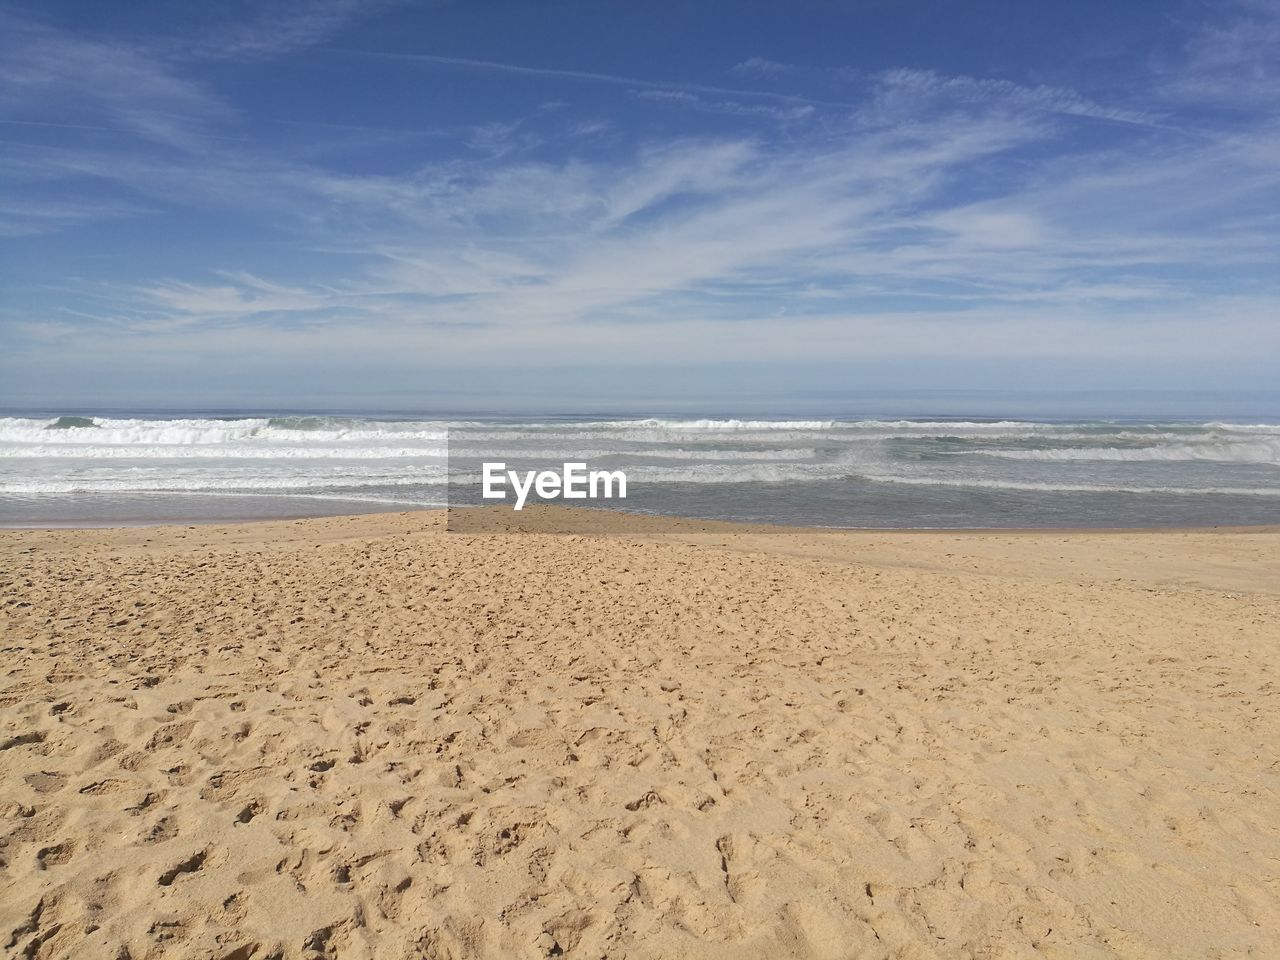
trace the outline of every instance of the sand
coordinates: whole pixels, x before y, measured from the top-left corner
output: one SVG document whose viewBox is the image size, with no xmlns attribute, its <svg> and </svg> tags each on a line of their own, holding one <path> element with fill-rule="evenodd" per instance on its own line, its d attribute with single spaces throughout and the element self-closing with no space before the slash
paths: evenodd
<svg viewBox="0 0 1280 960">
<path fill-rule="evenodd" d="M 13 957 L 840 958 L 1280 957 L 1280 532 L 921 534 L 719 532 L 604 536 L 446 534 L 440 514 L 406 514 L 219 527 L 0 532 L 0 953 Z"/>
</svg>

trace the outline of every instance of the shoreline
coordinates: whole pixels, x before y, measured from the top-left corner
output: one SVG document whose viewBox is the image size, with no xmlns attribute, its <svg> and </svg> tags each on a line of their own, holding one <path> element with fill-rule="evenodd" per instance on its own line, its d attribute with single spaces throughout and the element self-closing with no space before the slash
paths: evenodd
<svg viewBox="0 0 1280 960">
<path fill-rule="evenodd" d="M 745 533 L 811 534 L 960 535 L 1082 535 L 1099 534 L 1280 533 L 1280 523 L 1124 526 L 912 527 L 825 526 L 747 521 L 636 513 L 613 509 L 554 506 L 528 507 L 526 514 L 536 510 L 576 512 L 587 509 L 621 519 L 637 518 L 643 521 L 677 524 L 716 524 Z M 28 523 L 11 523 L 0 518 L 0 534 L 10 532 L 138 529 L 161 530 L 168 528 L 232 527 L 305 521 L 351 520 L 366 517 L 447 516 L 449 508 L 398 509 L 389 505 L 385 510 L 351 513 L 283 515 L 279 516 L 215 518 L 195 517 L 109 521 L 35 521 Z M 462 509 L 493 509 L 467 507 Z"/>
</svg>

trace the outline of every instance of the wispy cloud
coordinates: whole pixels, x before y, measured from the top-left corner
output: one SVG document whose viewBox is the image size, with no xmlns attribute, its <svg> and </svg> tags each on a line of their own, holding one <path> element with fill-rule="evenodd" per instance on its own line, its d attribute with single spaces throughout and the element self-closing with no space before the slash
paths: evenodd
<svg viewBox="0 0 1280 960">
<path fill-rule="evenodd" d="M 473 70 L 547 79 L 652 90 L 683 91 L 688 93 L 760 99 L 817 106 L 850 107 L 850 103 L 772 91 L 729 87 L 674 80 L 636 77 L 599 72 L 541 67 L 487 60 L 423 54 L 330 47 L 332 53 L 356 57 L 371 58 L 452 69 Z"/>
<path fill-rule="evenodd" d="M 879 73 L 875 78 L 876 97 L 880 103 L 908 98 L 977 105 L 1001 105 L 1019 109 L 1143 126 L 1154 126 L 1161 119 L 1150 112 L 1100 104 L 1066 88 L 1046 86 L 1028 86 L 1001 79 L 983 79 L 966 76 L 945 76 L 931 70 L 897 69 Z"/>
<path fill-rule="evenodd" d="M 72 36 L 24 18 L 0 13 L 0 107 L 12 122 L 85 128 L 111 128 L 163 146 L 199 151 L 218 125 L 234 120 L 237 111 L 204 86 L 178 76 L 160 62 L 131 47 Z"/>
<path fill-rule="evenodd" d="M 754 56 L 736 64 L 731 68 L 731 72 L 746 75 L 759 75 L 774 76 L 786 73 L 796 68 L 792 65 L 758 56 Z"/>
<path fill-rule="evenodd" d="M 132 323 L 113 310 L 111 329 L 147 334 L 243 326 L 304 330 L 339 329 L 390 344 L 416 326 L 483 326 L 514 342 L 577 345 L 631 340 L 636 331 L 675 324 L 753 330 L 752 352 L 814 327 L 884 314 L 885 298 L 912 299 L 914 323 L 1036 301 L 1042 314 L 1070 315 L 1083 304 L 1178 303 L 1191 288 L 1158 272 L 1188 262 L 1259 262 L 1273 233 L 1265 228 L 1208 242 L 1202 229 L 1180 236 L 1152 218 L 1156 197 L 1226 209 L 1228 193 L 1253 185 L 1235 204 L 1247 207 L 1275 181 L 1244 146 L 1139 158 L 1124 152 L 1095 156 L 1011 182 L 1000 200 L 956 201 L 947 184 L 975 163 L 991 169 L 1003 155 L 1038 146 L 1053 130 L 997 110 L 981 121 L 965 115 L 850 131 L 841 139 L 781 151 L 755 141 L 695 139 L 647 147 L 625 164 L 504 162 L 493 168 L 450 162 L 400 177 L 345 176 L 301 167 L 222 169 L 228 183 L 206 193 L 238 192 L 236 177 L 254 181 L 283 212 L 323 205 L 332 212 L 347 208 L 356 222 L 377 215 L 379 229 L 347 237 L 364 265 L 329 284 L 285 284 L 244 273 L 223 273 L 215 283 L 170 279 L 134 290 Z M 742 304 L 786 303 L 785 313 L 759 315 L 743 328 Z M 835 300 L 842 312 L 806 306 Z M 467 352 L 460 339 L 449 348 L 456 357 Z M 1080 217 L 1088 203 L 1105 208 Z M 414 234 L 430 223 L 430 238 Z"/>
<path fill-rule="evenodd" d="M 1280 3 L 1275 0 L 1235 0 L 1222 4 L 1225 20 L 1201 24 L 1193 32 L 1186 46 L 1186 58 L 1168 69 L 1163 77 L 1162 91 L 1177 100 L 1220 105 L 1245 110 L 1259 110 L 1274 116 L 1280 103 Z"/>
<path fill-rule="evenodd" d="M 200 34 L 193 43 L 175 44 L 186 56 L 224 60 L 256 60 L 281 56 L 331 40 L 356 23 L 373 18 L 405 4 L 406 0 L 267 0 L 254 5 L 254 16 L 247 20 L 218 24 Z"/>
<path fill-rule="evenodd" d="M 0 198 L 0 237 L 23 237 L 54 233 L 89 221 L 109 220 L 142 215 L 154 211 L 137 203 L 88 197 L 25 197 L 15 195 Z"/>
<path fill-rule="evenodd" d="M 735 64 L 728 70 L 732 74 L 744 77 L 752 77 L 764 80 L 776 80 L 785 78 L 791 80 L 802 79 L 815 80 L 844 87 L 865 79 L 866 75 L 864 71 L 856 67 L 844 66 L 820 66 L 805 64 L 787 63 L 759 56 L 753 56 Z"/>
<path fill-rule="evenodd" d="M 1152 111 L 1099 103 L 1071 89 L 1045 85 L 1027 85 L 1000 78 L 983 78 L 961 75 L 948 75 L 932 70 L 913 68 L 898 68 L 869 74 L 854 67 L 818 67 L 785 63 L 756 56 L 736 64 L 730 72 L 736 75 L 770 79 L 818 78 L 827 83 L 836 83 L 852 95 L 856 91 L 870 95 L 870 103 L 859 104 L 865 113 L 887 108 L 891 114 L 905 103 L 1005 105 L 1012 108 L 1145 126 L 1157 124 L 1161 118 Z"/>
<path fill-rule="evenodd" d="M 636 91 L 634 95 L 641 99 L 656 103 L 682 107 L 704 112 L 741 117 L 761 117 L 785 123 L 802 121 L 813 117 L 816 108 L 812 104 L 804 103 L 791 105 L 745 104 L 737 100 L 711 99 L 683 90 L 649 90 Z"/>
</svg>

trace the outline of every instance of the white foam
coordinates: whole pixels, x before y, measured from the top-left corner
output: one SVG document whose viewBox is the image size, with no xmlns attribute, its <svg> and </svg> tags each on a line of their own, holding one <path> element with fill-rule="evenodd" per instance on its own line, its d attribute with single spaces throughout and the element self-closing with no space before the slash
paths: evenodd
<svg viewBox="0 0 1280 960">
<path fill-rule="evenodd" d="M 1240 424 L 1214 421 L 1203 425 L 1205 428 L 1233 432 L 1239 432 L 1273 434 L 1280 433 L 1280 424 L 1271 423 L 1245 424 Z"/>
<path fill-rule="evenodd" d="M 1280 438 L 1271 440 L 1183 443 L 1142 447 L 1081 447 L 1054 449 L 1020 450 L 992 450 L 980 451 L 984 456 L 1031 461 L 1098 461 L 1143 462 L 1212 461 L 1228 463 L 1261 463 L 1280 464 Z"/>
<path fill-rule="evenodd" d="M 644 466 L 625 469 L 629 480 L 642 483 L 720 483 L 775 482 L 834 479 L 849 475 L 850 467 L 848 463 L 790 463 L 786 464 L 759 463 L 755 464 L 717 464 L 682 467 L 658 467 Z"/>
<path fill-rule="evenodd" d="M 807 420 L 775 421 L 771 420 L 703 419 L 687 420 L 643 419 L 639 420 L 605 421 L 581 425 L 619 428 L 656 428 L 667 430 L 713 431 L 718 430 L 734 431 L 805 430 L 825 430 L 833 427 L 837 421 Z"/>
<path fill-rule="evenodd" d="M 833 420 L 760 420 L 714 419 L 670 420 L 650 419 L 586 422 L 577 425 L 584 427 L 628 428 L 635 429 L 654 428 L 679 431 L 768 431 L 772 430 L 791 431 L 864 430 L 900 432 L 941 433 L 964 432 L 972 433 L 1017 431 L 1024 432 L 1041 432 L 1076 428 L 1074 425 L 1015 420 L 984 421 L 918 420 L 903 419 L 887 420 L 868 419 L 847 421 Z M 547 424 L 547 426 L 564 428 L 573 424 Z M 544 425 L 529 423 L 530 428 Z"/>
<path fill-rule="evenodd" d="M 676 447 L 666 449 L 650 447 L 641 449 L 621 448 L 586 449 L 566 444 L 553 448 L 531 448 L 493 446 L 473 447 L 451 446 L 448 453 L 455 458 L 523 460 L 570 461 L 580 460 L 595 461 L 620 458 L 626 461 L 650 459 L 662 460 L 719 461 L 805 461 L 817 455 L 813 448 L 753 449 L 716 448 L 692 450 Z"/>
<path fill-rule="evenodd" d="M 448 456 L 448 448 L 443 446 L 402 447 L 398 446 L 361 447 L 210 443 L 185 445 L 175 444 L 138 444 L 104 445 L 84 444 L 48 445 L 28 444 L 0 447 L 0 459 L 17 459 L 160 460 L 208 459 L 253 460 L 338 460 L 444 458 Z"/>
<path fill-rule="evenodd" d="M 949 478 L 876 474 L 863 474 L 860 479 L 890 484 L 1027 491 L 1183 495 L 1218 495 L 1280 497 L 1280 488 L 1230 487 L 1192 487 L 1082 484 L 1047 482 L 1028 482 L 957 477 Z"/>
<path fill-rule="evenodd" d="M 17 418 L 0 418 L 0 443 L 27 444 L 42 446 L 158 445 L 162 446 L 225 445 L 235 443 L 306 443 L 381 441 L 443 441 L 447 439 L 447 424 L 439 421 L 380 422 L 372 421 L 345 421 L 316 418 L 313 422 L 327 426 L 315 428 L 288 427 L 266 418 L 248 418 L 232 420 L 196 419 L 155 420 L 139 419 L 93 418 L 94 426 L 54 427 L 56 420 L 36 420 Z"/>
<path fill-rule="evenodd" d="M 365 486 L 385 487 L 444 484 L 444 476 L 442 471 L 436 475 L 394 476 L 371 477 L 363 475 L 327 476 L 275 476 L 247 475 L 239 477 L 197 475 L 189 474 L 180 476 L 47 478 L 0 480 L 0 494 L 195 492 L 232 492 L 318 490 Z"/>
<path fill-rule="evenodd" d="M 999 431 L 1040 432 L 1079 428 L 1078 425 L 1054 424 L 1030 421 L 1003 420 L 999 421 L 922 421 L 898 419 L 900 420 L 863 420 L 847 422 L 848 426 L 881 430 L 886 429 L 897 431 L 918 431 L 931 433 L 978 432 Z"/>
</svg>

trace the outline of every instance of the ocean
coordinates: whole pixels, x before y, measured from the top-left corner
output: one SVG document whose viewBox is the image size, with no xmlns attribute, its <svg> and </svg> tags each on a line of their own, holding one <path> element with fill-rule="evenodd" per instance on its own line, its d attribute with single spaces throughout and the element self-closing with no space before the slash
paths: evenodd
<svg viewBox="0 0 1280 960">
<path fill-rule="evenodd" d="M 623 419 L 544 417 L 466 419 L 332 416 L 82 416 L 0 417 L 0 526 L 101 525 L 297 517 L 445 507 L 449 464 L 480 456 L 505 459 L 512 468 L 575 460 L 628 474 L 628 499 L 611 505 L 639 512 L 716 519 L 858 528 L 986 528 L 1244 525 L 1280 523 L 1280 422 L 1069 419 Z"/>
</svg>

